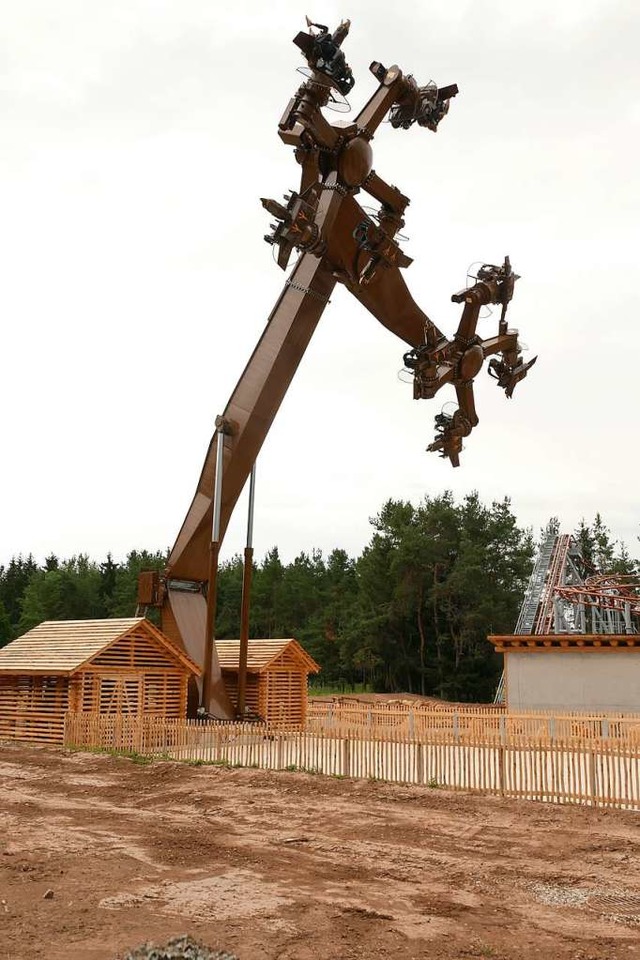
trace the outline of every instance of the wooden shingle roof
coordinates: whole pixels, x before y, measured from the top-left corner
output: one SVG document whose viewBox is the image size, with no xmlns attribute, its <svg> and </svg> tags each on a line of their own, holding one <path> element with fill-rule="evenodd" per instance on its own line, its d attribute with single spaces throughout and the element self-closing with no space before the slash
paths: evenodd
<svg viewBox="0 0 640 960">
<path fill-rule="evenodd" d="M 200 674 L 201 670 L 184 651 L 179 648 L 144 617 L 130 618 L 68 621 L 45 621 L 12 642 L 0 650 L 0 673 L 27 674 L 70 675 L 112 644 L 133 631 L 140 628 L 163 647 L 171 656 L 179 661 L 192 673 Z"/>
<path fill-rule="evenodd" d="M 316 673 L 320 672 L 320 667 L 295 639 L 249 639 L 248 646 L 247 671 L 260 674 L 286 653 L 301 666 L 309 672 Z M 216 648 L 221 669 L 225 670 L 237 670 L 239 665 L 240 639 L 232 640 L 216 640 Z"/>
</svg>

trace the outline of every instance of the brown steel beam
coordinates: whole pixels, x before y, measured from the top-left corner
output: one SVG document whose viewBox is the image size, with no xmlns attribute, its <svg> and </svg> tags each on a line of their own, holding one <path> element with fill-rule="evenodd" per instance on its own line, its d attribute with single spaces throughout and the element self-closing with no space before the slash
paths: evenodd
<svg viewBox="0 0 640 960">
<path fill-rule="evenodd" d="M 225 482 L 221 506 L 220 539 L 222 543 L 230 517 L 261 447 L 336 283 L 328 264 L 306 253 L 298 261 L 270 317 L 264 332 L 223 413 L 232 433 L 225 444 L 224 459 Z M 207 557 L 212 508 L 217 438 L 215 433 L 209 447 L 195 495 L 169 558 L 168 568 L 170 577 L 206 581 L 208 572 Z"/>
<path fill-rule="evenodd" d="M 397 64 L 385 71 L 380 64 L 375 63 L 369 68 L 381 82 L 379 87 L 355 119 L 356 126 L 365 132 L 369 137 L 373 137 L 376 130 L 398 98 L 398 95 L 402 88 L 403 75 Z"/>
<path fill-rule="evenodd" d="M 401 339 L 412 346 L 418 346 L 425 342 L 425 333 L 428 327 L 432 327 L 435 337 L 439 339 L 445 337 L 415 302 L 398 268 L 385 266 L 377 271 L 370 282 L 364 285 L 350 287 L 351 291 L 356 297 L 383 325 Z"/>
<path fill-rule="evenodd" d="M 409 203 L 409 199 L 405 196 L 395 187 L 386 183 L 373 169 L 362 185 L 362 189 L 379 202 L 399 214 L 403 214 Z"/>
</svg>

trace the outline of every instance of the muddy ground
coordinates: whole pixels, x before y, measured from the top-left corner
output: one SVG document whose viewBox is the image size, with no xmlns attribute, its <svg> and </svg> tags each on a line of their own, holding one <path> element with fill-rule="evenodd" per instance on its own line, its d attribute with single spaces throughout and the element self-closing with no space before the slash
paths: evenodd
<svg viewBox="0 0 640 960">
<path fill-rule="evenodd" d="M 142 765 L 127 759 L 26 746 L 0 745 L 0 957 L 13 959 L 112 960 L 145 940 L 163 941 L 182 932 L 237 954 L 241 960 L 337 960 L 343 958 L 546 960 L 612 960 L 640 958 L 640 814 L 455 795 L 441 790 L 326 778 L 303 773 L 276 773 L 164 762 Z"/>
</svg>

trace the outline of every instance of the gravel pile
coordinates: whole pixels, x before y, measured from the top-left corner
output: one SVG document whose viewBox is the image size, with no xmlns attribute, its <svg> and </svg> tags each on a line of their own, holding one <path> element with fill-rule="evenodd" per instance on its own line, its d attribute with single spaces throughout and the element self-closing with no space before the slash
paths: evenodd
<svg viewBox="0 0 640 960">
<path fill-rule="evenodd" d="M 164 945 L 159 946 L 151 944 L 145 944 L 126 954 L 122 960 L 239 960 L 236 956 L 220 950 L 212 950 L 202 944 L 198 943 L 188 936 L 182 936 L 171 940 Z"/>
<path fill-rule="evenodd" d="M 594 891 L 547 883 L 539 882 L 527 885 L 537 901 L 546 905 L 561 906 L 584 906 L 592 895 Z"/>
<path fill-rule="evenodd" d="M 640 895 L 622 891 L 613 893 L 602 888 L 586 889 L 540 882 L 525 885 L 538 902 L 551 906 L 585 907 L 600 914 L 609 921 L 630 926 L 640 926 Z"/>
</svg>

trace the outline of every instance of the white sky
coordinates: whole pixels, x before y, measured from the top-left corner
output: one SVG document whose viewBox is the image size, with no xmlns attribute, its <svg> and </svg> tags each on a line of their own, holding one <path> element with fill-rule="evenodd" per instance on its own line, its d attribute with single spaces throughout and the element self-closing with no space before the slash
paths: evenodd
<svg viewBox="0 0 640 960">
<path fill-rule="evenodd" d="M 369 519 L 388 497 L 418 499 L 452 488 L 458 496 L 477 488 L 484 500 L 510 495 L 519 521 L 539 528 L 554 513 L 567 529 L 598 511 L 637 555 L 638 276 L 640 70 L 637 53 L 640 13 L 635 0 L 539 0 L 534 4 L 487 0 L 392 4 L 354 0 L 345 8 L 325 2 L 307 10 L 291 0 L 221 4 L 205 0 L 23 0 L 4 7 L 0 57 L 0 308 L 2 317 L 0 564 L 19 552 L 124 556 L 132 548 L 171 546 L 192 496 L 216 416 L 222 410 L 285 280 L 262 238 L 270 220 L 257 199 L 298 187 L 300 169 L 277 135 L 277 123 L 298 81 L 299 50 L 290 42 L 308 15 L 333 27 L 347 15 L 353 24 L 344 48 L 357 80 L 350 98 L 355 114 L 377 85 L 367 69 L 373 59 L 461 89 L 438 133 L 381 127 L 374 143 L 374 168 L 412 198 L 407 218 L 408 284 L 419 304 L 450 335 L 461 309 L 449 301 L 473 261 L 501 262 L 507 252 L 521 277 L 509 317 L 540 360 L 510 402 L 483 371 L 475 384 L 480 425 L 468 439 L 459 470 L 424 450 L 433 437 L 433 418 L 454 391 L 417 403 L 397 377 L 404 347 L 343 289 L 336 291 L 259 458 L 255 546 L 258 557 L 276 543 L 287 560 L 303 549 L 343 547 L 355 555 L 370 537 Z M 245 510 L 242 500 L 224 546 L 226 556 L 243 546 Z M 488 337 L 498 323 L 495 314 L 479 331 Z"/>
</svg>

